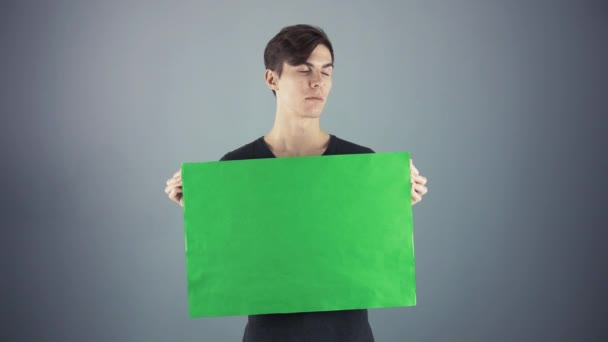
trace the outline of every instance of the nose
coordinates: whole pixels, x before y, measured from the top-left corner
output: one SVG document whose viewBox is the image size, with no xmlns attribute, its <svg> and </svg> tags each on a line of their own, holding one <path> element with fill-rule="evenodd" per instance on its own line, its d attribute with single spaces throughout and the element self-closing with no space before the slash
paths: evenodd
<svg viewBox="0 0 608 342">
<path fill-rule="evenodd" d="M 322 82 L 322 78 L 320 74 L 321 73 L 313 73 L 313 77 L 312 75 L 310 81 L 310 86 L 313 88 L 319 88 Z"/>
</svg>

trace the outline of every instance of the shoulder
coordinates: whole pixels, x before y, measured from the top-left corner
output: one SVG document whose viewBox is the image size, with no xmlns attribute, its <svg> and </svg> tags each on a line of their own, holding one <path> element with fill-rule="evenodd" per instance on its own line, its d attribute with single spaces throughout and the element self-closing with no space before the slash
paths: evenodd
<svg viewBox="0 0 608 342">
<path fill-rule="evenodd" d="M 269 158 L 268 152 L 263 145 L 264 143 L 261 137 L 251 142 L 244 145 L 225 154 L 219 161 L 241 160 L 250 159 Z"/>
<path fill-rule="evenodd" d="M 253 141 L 229 152 L 225 154 L 224 155 L 220 160 L 221 161 L 237 160 L 246 159 L 250 159 L 254 154 L 254 147 L 255 141 Z"/>
<path fill-rule="evenodd" d="M 336 154 L 353 154 L 372 153 L 376 153 L 372 149 L 366 146 L 354 143 L 350 141 L 334 136 L 334 148 L 332 152 Z"/>
</svg>

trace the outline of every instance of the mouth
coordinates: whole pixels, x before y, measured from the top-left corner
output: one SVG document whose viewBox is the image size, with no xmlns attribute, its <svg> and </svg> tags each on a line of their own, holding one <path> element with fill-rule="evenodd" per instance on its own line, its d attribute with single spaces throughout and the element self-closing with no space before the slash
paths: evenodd
<svg viewBox="0 0 608 342">
<path fill-rule="evenodd" d="M 319 97 L 307 97 L 306 100 L 310 100 L 323 101 L 323 98 Z"/>
</svg>

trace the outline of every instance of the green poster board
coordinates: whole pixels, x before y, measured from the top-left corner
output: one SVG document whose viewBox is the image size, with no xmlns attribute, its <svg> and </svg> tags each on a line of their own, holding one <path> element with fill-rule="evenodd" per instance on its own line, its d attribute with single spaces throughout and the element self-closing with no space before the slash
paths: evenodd
<svg viewBox="0 0 608 342">
<path fill-rule="evenodd" d="M 279 158 L 182 164 L 182 172 L 189 313 L 191 317 L 225 316 L 411 306 L 416 304 L 416 296 L 409 152 Z"/>
</svg>

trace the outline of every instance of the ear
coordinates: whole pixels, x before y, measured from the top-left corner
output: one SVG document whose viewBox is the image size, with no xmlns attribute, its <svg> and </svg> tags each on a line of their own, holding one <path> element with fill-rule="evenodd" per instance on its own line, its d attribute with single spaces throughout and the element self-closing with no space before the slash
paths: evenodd
<svg viewBox="0 0 608 342">
<path fill-rule="evenodd" d="M 278 89 L 278 78 L 277 74 L 273 71 L 269 69 L 266 69 L 264 76 L 267 87 L 272 90 L 277 91 Z"/>
</svg>

